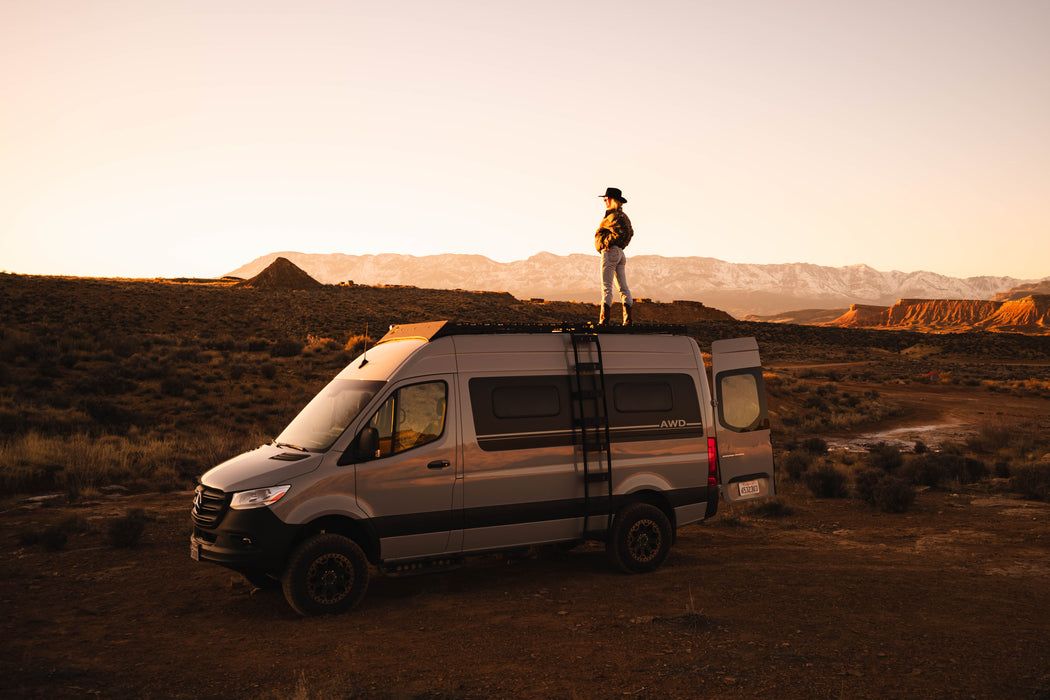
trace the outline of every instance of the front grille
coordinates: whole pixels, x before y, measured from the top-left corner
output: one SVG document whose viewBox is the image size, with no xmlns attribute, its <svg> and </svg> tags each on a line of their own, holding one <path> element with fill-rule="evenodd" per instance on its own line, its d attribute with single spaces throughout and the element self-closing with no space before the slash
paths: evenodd
<svg viewBox="0 0 1050 700">
<path fill-rule="evenodd" d="M 220 490 L 198 485 L 195 494 L 192 512 L 193 522 L 202 527 L 215 527 L 222 519 L 229 504 L 229 496 Z"/>
</svg>

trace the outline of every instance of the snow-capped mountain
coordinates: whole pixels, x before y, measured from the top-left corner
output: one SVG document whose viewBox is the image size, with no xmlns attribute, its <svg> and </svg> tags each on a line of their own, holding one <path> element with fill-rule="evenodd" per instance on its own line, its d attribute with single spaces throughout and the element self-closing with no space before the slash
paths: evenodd
<svg viewBox="0 0 1050 700">
<path fill-rule="evenodd" d="M 711 257 L 629 256 L 628 279 L 634 296 L 658 301 L 693 300 L 726 311 L 739 318 L 752 314 L 761 315 L 808 308 L 842 308 L 856 303 L 888 306 L 903 298 L 944 299 L 986 299 L 1018 285 L 1038 281 L 992 276 L 957 278 L 929 272 L 880 271 L 866 265 L 830 267 L 804 263 L 758 265 L 726 262 Z M 506 291 L 519 298 L 599 302 L 599 258 L 595 255 L 558 256 L 544 251 L 519 262 L 501 263 L 480 255 L 449 254 L 424 256 L 393 254 L 370 255 L 312 254 L 285 251 L 266 254 L 228 273 L 246 279 L 259 273 L 278 257 L 286 257 L 318 281 L 328 284 L 347 282 L 369 285 L 409 285 L 426 288 Z"/>
</svg>

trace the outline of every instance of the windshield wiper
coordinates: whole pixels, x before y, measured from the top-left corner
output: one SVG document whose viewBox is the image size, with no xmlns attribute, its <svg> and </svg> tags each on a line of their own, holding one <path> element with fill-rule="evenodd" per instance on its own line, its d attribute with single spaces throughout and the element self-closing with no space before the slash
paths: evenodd
<svg viewBox="0 0 1050 700">
<path fill-rule="evenodd" d="M 289 443 L 278 442 L 275 440 L 272 444 L 275 446 L 285 448 L 289 448 L 304 452 L 309 452 L 309 450 L 303 447 Z"/>
</svg>

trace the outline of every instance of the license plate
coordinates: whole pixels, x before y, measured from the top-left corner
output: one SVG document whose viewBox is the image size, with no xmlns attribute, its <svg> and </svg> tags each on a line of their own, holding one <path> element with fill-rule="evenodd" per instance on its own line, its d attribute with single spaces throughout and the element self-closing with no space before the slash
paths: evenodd
<svg viewBox="0 0 1050 700">
<path fill-rule="evenodd" d="M 741 497 L 752 496 L 756 496 L 760 494 L 761 490 L 761 485 L 759 480 L 749 480 L 751 481 L 740 482 L 738 485 L 739 493 Z"/>
<path fill-rule="evenodd" d="M 196 541 L 191 540 L 190 545 L 190 558 L 195 561 L 200 561 L 200 546 Z"/>
</svg>

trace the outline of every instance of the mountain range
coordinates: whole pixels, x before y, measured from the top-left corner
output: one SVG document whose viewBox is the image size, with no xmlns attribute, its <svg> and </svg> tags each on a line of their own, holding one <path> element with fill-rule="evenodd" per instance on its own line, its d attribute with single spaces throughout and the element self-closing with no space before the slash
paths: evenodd
<svg viewBox="0 0 1050 700">
<path fill-rule="evenodd" d="M 931 272 L 880 271 L 864 264 L 841 267 L 829 267 L 805 263 L 771 264 L 732 263 L 708 257 L 669 257 L 639 254 L 628 259 L 628 280 L 635 297 L 661 301 L 690 300 L 727 311 L 736 318 L 777 314 L 798 309 L 843 309 L 855 304 L 887 307 L 902 298 L 987 300 L 1022 285 L 1035 285 L 1041 281 L 1000 276 L 951 277 Z M 409 285 L 426 288 L 505 291 L 520 299 L 538 298 L 596 303 L 600 300 L 598 256 L 578 254 L 563 256 L 542 252 L 520 261 L 501 263 L 480 255 L 450 254 L 419 256 L 396 254 L 364 255 L 316 254 L 287 251 L 266 254 L 228 273 L 231 277 L 250 278 L 260 273 L 278 257 L 286 258 L 324 284 Z"/>
</svg>

